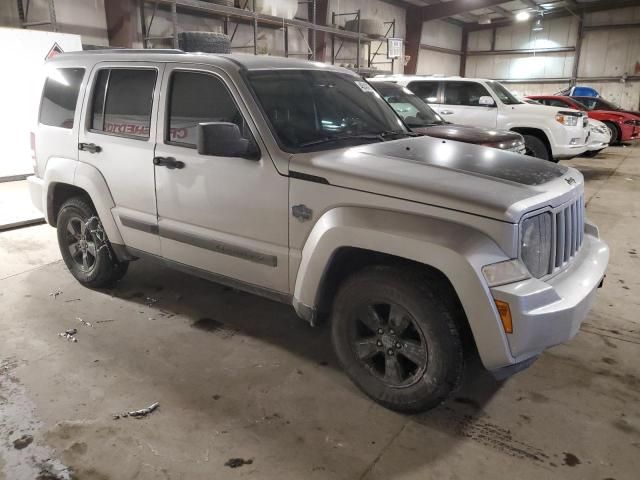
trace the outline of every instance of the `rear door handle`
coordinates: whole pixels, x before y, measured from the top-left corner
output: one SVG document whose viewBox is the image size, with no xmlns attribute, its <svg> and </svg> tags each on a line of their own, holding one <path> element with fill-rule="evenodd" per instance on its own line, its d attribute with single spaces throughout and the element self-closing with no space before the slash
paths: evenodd
<svg viewBox="0 0 640 480">
<path fill-rule="evenodd" d="M 454 113 L 453 111 L 449 110 L 441 110 L 439 113 L 443 115 L 449 115 Z"/>
<path fill-rule="evenodd" d="M 169 169 L 181 169 L 185 167 L 185 163 L 176 159 L 172 157 L 154 157 L 153 161 L 154 165 L 163 166 Z"/>
<path fill-rule="evenodd" d="M 99 146 L 93 143 L 79 143 L 78 148 L 83 151 L 87 151 L 92 154 L 101 152 L 102 148 Z"/>
</svg>

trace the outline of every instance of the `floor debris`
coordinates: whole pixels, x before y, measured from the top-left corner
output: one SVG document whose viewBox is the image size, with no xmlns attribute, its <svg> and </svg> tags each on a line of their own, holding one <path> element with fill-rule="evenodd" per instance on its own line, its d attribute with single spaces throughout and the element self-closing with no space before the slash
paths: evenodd
<svg viewBox="0 0 640 480">
<path fill-rule="evenodd" d="M 236 468 L 240 467 L 244 465 L 249 465 L 253 464 L 253 459 L 247 459 L 247 460 L 240 458 L 230 458 L 225 464 L 225 466 L 232 468 Z"/>
<path fill-rule="evenodd" d="M 157 303 L 159 300 L 155 298 L 151 297 L 146 297 L 145 302 L 145 304 L 149 307 L 150 307 Z"/>
<path fill-rule="evenodd" d="M 96 324 L 107 323 L 113 322 L 116 320 L 112 319 L 108 319 L 104 320 L 100 320 L 96 321 Z"/>
<path fill-rule="evenodd" d="M 54 291 L 49 293 L 49 296 L 54 298 L 55 299 L 64 292 L 58 288 Z"/>
<path fill-rule="evenodd" d="M 29 446 L 33 441 L 33 436 L 31 435 L 22 435 L 21 437 L 13 441 L 13 445 L 15 449 L 20 450 L 21 450 Z"/>
<path fill-rule="evenodd" d="M 155 402 L 150 406 L 140 410 L 131 411 L 126 413 L 118 414 L 113 415 L 114 420 L 121 418 L 133 417 L 136 418 L 141 418 L 145 417 L 154 411 L 159 407 L 159 402 Z"/>
<path fill-rule="evenodd" d="M 60 337 L 65 338 L 69 341 L 76 343 L 78 342 L 77 338 L 74 336 L 78 333 L 76 328 L 72 328 L 58 334 Z"/>
<path fill-rule="evenodd" d="M 90 327 L 94 326 L 89 322 L 88 322 L 79 317 L 76 317 L 77 320 L 81 323 L 86 326 Z"/>
<path fill-rule="evenodd" d="M 79 301 L 82 299 L 78 298 L 73 299 L 65 300 L 65 303 L 76 302 L 74 301 Z"/>
</svg>

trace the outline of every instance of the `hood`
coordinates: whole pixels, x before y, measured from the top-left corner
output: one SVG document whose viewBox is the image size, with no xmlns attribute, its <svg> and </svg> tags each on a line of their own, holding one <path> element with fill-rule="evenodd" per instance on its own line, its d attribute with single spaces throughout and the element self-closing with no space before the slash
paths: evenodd
<svg viewBox="0 0 640 480">
<path fill-rule="evenodd" d="M 460 211 L 513 223 L 517 223 L 524 212 L 543 206 L 557 206 L 579 195 L 583 188 L 583 177 L 578 171 L 550 162 L 497 149 L 424 136 L 357 146 L 341 149 L 292 155 L 289 168 L 291 173 L 321 177 L 332 185 Z"/>
<path fill-rule="evenodd" d="M 510 105 L 506 105 L 503 107 L 511 109 L 520 113 L 525 114 L 529 113 L 538 115 L 543 114 L 554 116 L 560 111 L 570 112 L 576 114 L 580 116 L 585 116 L 585 113 L 579 110 L 574 109 L 567 107 L 560 107 L 550 106 L 539 104 L 521 103 L 523 104 Z"/>
<path fill-rule="evenodd" d="M 629 114 L 639 118 L 640 120 L 640 111 L 634 111 L 626 110 L 620 109 L 622 110 L 617 110 L 616 112 Z"/>
<path fill-rule="evenodd" d="M 413 131 L 434 137 L 468 143 L 479 144 L 490 144 L 496 148 L 510 149 L 522 143 L 523 139 L 520 134 L 506 130 L 495 130 L 484 128 L 465 126 L 453 124 L 445 124 L 416 128 L 412 128 Z"/>
</svg>

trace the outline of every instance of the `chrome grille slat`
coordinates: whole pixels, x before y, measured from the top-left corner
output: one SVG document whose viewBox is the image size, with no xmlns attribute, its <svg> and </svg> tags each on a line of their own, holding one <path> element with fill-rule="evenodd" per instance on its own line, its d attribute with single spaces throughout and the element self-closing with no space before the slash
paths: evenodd
<svg viewBox="0 0 640 480">
<path fill-rule="evenodd" d="M 570 203 L 557 208 L 552 211 L 554 219 L 552 223 L 553 235 L 551 258 L 548 275 L 563 268 L 572 260 L 579 251 L 584 239 L 584 196 L 580 195 L 577 199 Z"/>
</svg>

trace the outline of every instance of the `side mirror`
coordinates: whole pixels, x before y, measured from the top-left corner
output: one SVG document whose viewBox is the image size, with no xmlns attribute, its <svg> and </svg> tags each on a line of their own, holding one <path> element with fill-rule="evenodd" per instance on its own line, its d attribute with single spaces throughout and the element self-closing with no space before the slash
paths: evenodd
<svg viewBox="0 0 640 480">
<path fill-rule="evenodd" d="M 490 107 L 495 106 L 495 102 L 493 98 L 490 96 L 481 96 L 478 101 L 479 105 L 488 106 Z"/>
<path fill-rule="evenodd" d="M 236 124 L 228 122 L 207 122 L 205 123 L 199 123 L 197 127 L 197 150 L 199 154 L 204 155 L 228 157 L 248 157 L 255 152 L 251 151 L 249 140 L 242 137 L 239 127 Z"/>
</svg>

